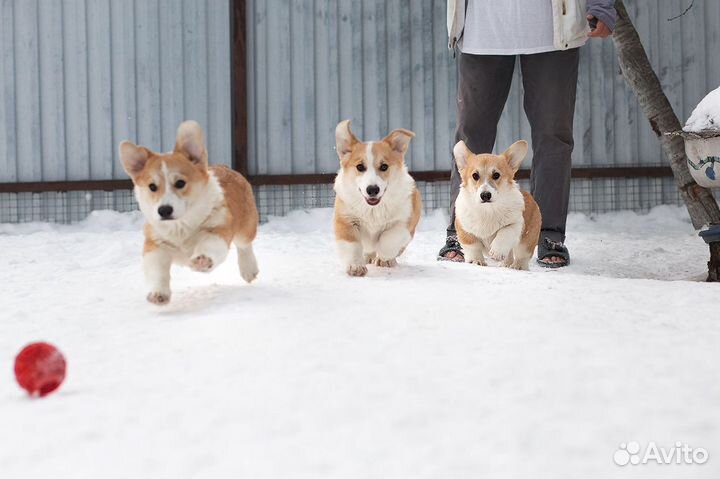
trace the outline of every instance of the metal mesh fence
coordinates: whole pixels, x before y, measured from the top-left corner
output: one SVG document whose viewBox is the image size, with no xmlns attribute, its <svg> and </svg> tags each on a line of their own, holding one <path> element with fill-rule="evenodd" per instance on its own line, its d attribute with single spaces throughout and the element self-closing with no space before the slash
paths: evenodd
<svg viewBox="0 0 720 479">
<path fill-rule="evenodd" d="M 17 223 L 37 221 L 63 223 L 81 222 L 92 210 L 132 211 L 137 209 L 137 204 L 130 190 L 111 191 L 46 192 L 42 193 L 0 193 L 0 223 Z M 642 212 L 661 204 L 680 204 L 681 200 L 673 179 L 669 178 L 622 178 L 574 179 L 571 184 L 570 211 L 589 214 L 620 210 L 631 210 Z M 255 187 L 255 195 L 262 222 L 270 216 L 283 216 L 292 210 L 313 208 L 332 207 L 334 199 L 334 192 L 331 184 L 312 185 L 262 186 Z M 435 182 L 417 182 L 422 196 L 425 211 L 448 208 L 450 185 L 447 181 Z M 528 189 L 528 180 L 520 180 L 522 189 Z"/>
</svg>

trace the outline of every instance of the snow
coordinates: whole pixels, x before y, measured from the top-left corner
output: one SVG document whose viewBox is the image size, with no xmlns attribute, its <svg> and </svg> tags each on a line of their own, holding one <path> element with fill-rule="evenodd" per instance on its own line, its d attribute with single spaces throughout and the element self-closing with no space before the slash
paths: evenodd
<svg viewBox="0 0 720 479">
<path fill-rule="evenodd" d="M 261 272 L 255 285 L 242 284 L 233 255 L 210 276 L 174 268 L 174 301 L 165 309 L 145 304 L 140 259 L 142 219 L 136 214 L 97 212 L 80 225 L 0 225 L 0 308 L 0 478 L 252 477 L 257 478 L 312 477 L 448 477 L 568 478 L 585 477 L 720 477 L 720 322 L 718 285 L 694 281 L 703 277 L 708 252 L 682 209 L 665 205 L 644 215 L 626 212 L 591 217 L 571 215 L 568 242 L 574 262 L 565 270 L 549 271 L 533 265 L 530 272 L 437 262 L 434 257 L 443 239 L 446 217 L 441 211 L 425 217 L 398 269 L 370 271 L 368 278 L 349 278 L 339 269 L 333 245 L 330 210 L 298 211 L 263 225 L 255 245 Z M 68 360 L 68 378 L 60 391 L 44 399 L 28 399 L 12 379 L 13 357 L 27 342 L 45 339 L 62 348 Z M 620 444 L 633 440 L 670 448 L 678 441 L 708 449 L 710 459 L 705 465 L 615 465 L 612 459 Z"/>
<path fill-rule="evenodd" d="M 693 111 L 690 117 L 687 121 L 683 129 L 686 132 L 700 132 L 704 130 L 720 130 L 720 86 L 706 95 Z"/>
</svg>

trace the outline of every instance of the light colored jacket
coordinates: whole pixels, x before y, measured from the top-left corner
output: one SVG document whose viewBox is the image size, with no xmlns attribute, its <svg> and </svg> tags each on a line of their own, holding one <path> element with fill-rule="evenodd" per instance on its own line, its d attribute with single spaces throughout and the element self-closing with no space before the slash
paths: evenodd
<svg viewBox="0 0 720 479">
<path fill-rule="evenodd" d="M 612 31 L 615 26 L 617 14 L 614 8 L 614 0 L 552 0 L 554 39 L 554 45 L 559 50 L 565 50 L 582 46 L 588 39 L 587 34 L 590 30 L 586 16 L 592 15 L 601 21 Z M 467 0 L 447 0 L 447 24 L 449 39 L 448 47 L 454 49 L 462 37 L 464 29 L 465 15 Z"/>
</svg>

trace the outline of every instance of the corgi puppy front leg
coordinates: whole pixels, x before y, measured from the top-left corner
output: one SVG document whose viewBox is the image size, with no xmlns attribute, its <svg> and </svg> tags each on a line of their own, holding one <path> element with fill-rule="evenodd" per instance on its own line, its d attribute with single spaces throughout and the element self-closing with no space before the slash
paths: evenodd
<svg viewBox="0 0 720 479">
<path fill-rule="evenodd" d="M 515 222 L 499 229 L 490 245 L 489 256 L 497 261 L 502 261 L 506 259 L 513 249 L 518 243 L 522 232 L 523 226 L 523 222 Z"/>
<path fill-rule="evenodd" d="M 341 261 L 348 275 L 353 276 L 363 276 L 367 275 L 366 257 L 364 253 L 361 239 L 359 229 L 341 215 L 336 212 L 335 217 L 335 232 L 338 251 Z"/>
<path fill-rule="evenodd" d="M 401 223 L 393 226 L 383 232 L 378 239 L 377 248 L 377 257 L 374 264 L 383 267 L 392 267 L 397 265 L 396 259 L 404 249 L 408 245 L 412 238 L 408 229 L 407 225 Z"/>
<path fill-rule="evenodd" d="M 224 261 L 228 253 L 228 243 L 222 236 L 208 232 L 203 232 L 200 236 L 192 254 L 190 260 L 190 267 L 194 270 L 200 272 L 209 272 Z"/>
<path fill-rule="evenodd" d="M 456 218 L 455 223 L 458 240 L 462 248 L 465 262 L 482 266 L 486 266 L 485 257 L 487 253 L 486 248 L 482 240 L 464 230 L 462 227 L 458 218 Z"/>
<path fill-rule="evenodd" d="M 143 266 L 146 285 L 148 290 L 147 299 L 151 304 L 164 305 L 169 302 L 171 297 L 170 282 L 170 270 L 172 263 L 172 255 L 170 251 L 158 246 L 150 240 L 146 240 L 143 255 Z"/>
</svg>

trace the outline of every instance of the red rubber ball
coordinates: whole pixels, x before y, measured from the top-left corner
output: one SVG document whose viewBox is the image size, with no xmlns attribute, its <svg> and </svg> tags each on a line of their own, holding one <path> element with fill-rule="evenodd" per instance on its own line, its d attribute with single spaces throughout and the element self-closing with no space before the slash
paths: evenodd
<svg viewBox="0 0 720 479">
<path fill-rule="evenodd" d="M 43 397 L 57 389 L 63 382 L 66 372 L 66 360 L 60 351 L 53 345 L 43 342 L 28 344 L 16 357 L 14 369 L 17 383 L 31 395 Z"/>
</svg>

